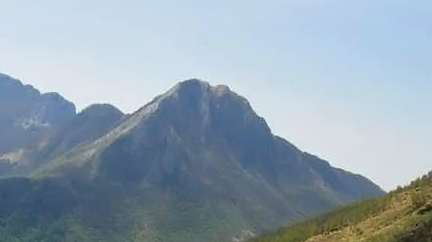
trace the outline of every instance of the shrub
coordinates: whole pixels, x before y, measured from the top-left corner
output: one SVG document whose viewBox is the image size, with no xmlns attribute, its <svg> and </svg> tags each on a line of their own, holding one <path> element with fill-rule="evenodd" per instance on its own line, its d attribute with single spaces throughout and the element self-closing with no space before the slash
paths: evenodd
<svg viewBox="0 0 432 242">
<path fill-rule="evenodd" d="M 415 191 L 410 194 L 410 196 L 412 205 L 414 209 L 418 209 L 426 204 L 426 197 L 422 194 L 419 192 Z"/>
</svg>

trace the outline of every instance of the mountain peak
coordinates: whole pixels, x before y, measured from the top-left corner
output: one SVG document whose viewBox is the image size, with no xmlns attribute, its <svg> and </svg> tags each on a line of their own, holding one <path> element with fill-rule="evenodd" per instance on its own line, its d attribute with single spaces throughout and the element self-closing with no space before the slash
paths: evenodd
<svg viewBox="0 0 432 242">
<path fill-rule="evenodd" d="M 11 77 L 11 76 L 4 74 L 0 73 L 0 83 L 10 84 L 21 85 L 22 85 L 21 81 L 18 80 Z"/>
<path fill-rule="evenodd" d="M 124 113 L 116 107 L 112 105 L 107 103 L 102 103 L 104 104 L 93 104 L 83 109 L 80 113 L 83 114 L 92 113 L 100 115 L 110 114 L 115 114 L 123 117 Z"/>
<path fill-rule="evenodd" d="M 190 80 L 183 81 L 174 86 L 167 94 L 184 95 L 194 95 L 206 93 L 206 94 L 214 96 L 222 96 L 222 95 L 230 93 L 237 95 L 233 92 L 230 89 L 227 85 L 220 85 L 212 86 L 209 82 L 203 81 L 199 79 L 188 79 Z"/>
<path fill-rule="evenodd" d="M 24 93 L 27 93 L 24 95 L 39 96 L 40 92 L 31 85 L 24 85 L 21 81 L 10 76 L 5 74 L 0 73 L 0 93 L 4 96 L 9 96 L 20 95 Z"/>
<path fill-rule="evenodd" d="M 184 88 L 188 87 L 197 86 L 203 87 L 205 88 L 209 88 L 210 86 L 211 85 L 207 82 L 199 79 L 194 78 L 179 82 L 176 86 Z"/>
<path fill-rule="evenodd" d="M 186 96 L 195 95 L 201 95 L 204 93 L 209 91 L 211 87 L 211 85 L 207 82 L 197 79 L 191 79 L 184 81 L 180 82 L 177 84 L 167 92 L 164 96 L 183 96 L 188 95 Z"/>
<path fill-rule="evenodd" d="M 19 80 L 4 74 L 0 74 L 0 152 L 10 151 L 19 148 L 26 148 L 35 144 L 39 139 L 49 136 L 53 130 L 63 125 L 75 116 L 75 105 L 65 99 L 57 93 L 49 93 L 41 94 L 39 90 L 30 85 L 25 85 Z"/>
<path fill-rule="evenodd" d="M 168 108 L 169 112 L 175 111 L 179 112 L 176 120 L 180 118 L 183 119 L 185 114 L 189 113 L 188 118 L 192 118 L 193 114 L 195 119 L 203 119 L 203 121 L 209 119 L 220 119 L 217 117 L 224 117 L 228 119 L 245 119 L 258 116 L 254 111 L 247 99 L 231 90 L 227 85 L 219 85 L 213 86 L 208 82 L 197 79 L 191 79 L 179 83 L 170 90 L 155 101 L 159 110 L 163 108 Z"/>
<path fill-rule="evenodd" d="M 140 109 L 133 115 L 137 117 L 136 121 L 140 119 L 161 111 L 167 113 L 180 112 L 178 115 L 183 116 L 190 111 L 202 114 L 202 117 L 208 117 L 211 106 L 215 106 L 227 108 L 237 108 L 239 112 L 243 113 L 245 112 L 249 114 L 254 113 L 250 105 L 247 100 L 234 92 L 226 85 L 221 85 L 213 86 L 208 82 L 197 79 L 190 79 L 178 83 L 165 93 L 157 97 L 152 101 Z"/>
</svg>

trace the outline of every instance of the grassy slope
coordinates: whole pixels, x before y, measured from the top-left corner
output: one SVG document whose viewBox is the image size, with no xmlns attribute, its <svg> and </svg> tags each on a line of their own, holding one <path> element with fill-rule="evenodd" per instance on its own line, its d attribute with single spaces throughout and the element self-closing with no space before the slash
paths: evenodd
<svg viewBox="0 0 432 242">
<path fill-rule="evenodd" d="M 349 242 L 353 241 L 374 242 L 428 242 L 432 241 L 432 172 L 429 175 L 415 181 L 405 188 L 399 188 L 385 196 L 363 201 L 347 207 L 338 210 L 316 219 L 298 224 L 291 227 L 279 230 L 272 234 L 255 239 L 254 242 L 324 242 L 345 241 Z"/>
</svg>

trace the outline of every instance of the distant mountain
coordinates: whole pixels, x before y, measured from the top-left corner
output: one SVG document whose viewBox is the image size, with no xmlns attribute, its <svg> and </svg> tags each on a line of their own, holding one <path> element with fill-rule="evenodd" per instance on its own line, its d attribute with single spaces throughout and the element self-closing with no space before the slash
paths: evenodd
<svg viewBox="0 0 432 242">
<path fill-rule="evenodd" d="M 333 167 L 327 162 L 317 157 L 301 151 L 284 139 L 273 135 L 265 120 L 254 112 L 247 100 L 235 93 L 225 86 L 213 86 L 198 80 L 191 80 L 180 83 L 128 117 L 109 105 L 93 106 L 79 114 L 42 143 L 37 150 L 29 155 L 27 178 L 6 179 L 0 183 L 0 194 L 6 197 L 7 210 L 0 211 L 0 221 L 8 221 L 3 227 L 0 222 L 0 231 L 12 236 L 17 233 L 26 238 L 19 241 L 43 241 L 37 238 L 50 238 L 49 241 L 62 241 L 66 238 L 77 238 L 81 241 L 229 241 L 243 239 L 268 230 L 312 216 L 340 205 L 366 198 L 385 194 L 380 188 L 365 178 Z"/>
<path fill-rule="evenodd" d="M 391 242 L 427 242 L 431 241 L 432 235 L 432 171 L 421 179 L 414 180 L 409 186 L 402 188 L 401 187 L 385 196 L 360 202 L 337 210 L 315 219 L 295 225 L 261 237 L 251 240 L 251 242 L 330 242 L 338 241 Z"/>
<path fill-rule="evenodd" d="M 46 136 L 70 120 L 75 116 L 75 105 L 66 100 L 57 93 L 48 93 L 42 94 L 30 85 L 24 85 L 18 80 L 12 78 L 6 75 L 0 74 L 0 154 L 22 148 L 27 148 L 35 146 L 38 140 Z"/>
<path fill-rule="evenodd" d="M 93 104 L 76 115 L 73 119 L 68 122 L 49 138 L 39 151 L 38 153 L 39 159 L 51 159 L 81 144 L 94 141 L 111 131 L 125 116 L 119 109 L 109 104 Z"/>
<path fill-rule="evenodd" d="M 83 143 L 94 141 L 109 132 L 125 115 L 119 110 L 110 104 L 93 104 L 76 115 L 74 105 L 56 93 L 42 94 L 32 86 L 24 85 L 19 81 L 5 75 L 0 75 L 0 122 L 5 125 L 0 127 L 0 175 L 24 175 L 29 173 L 51 159 Z"/>
</svg>

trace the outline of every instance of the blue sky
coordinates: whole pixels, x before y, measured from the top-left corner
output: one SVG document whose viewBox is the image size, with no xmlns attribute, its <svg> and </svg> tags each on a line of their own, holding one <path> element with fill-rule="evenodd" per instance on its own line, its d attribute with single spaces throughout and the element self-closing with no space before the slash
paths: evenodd
<svg viewBox="0 0 432 242">
<path fill-rule="evenodd" d="M 179 81 L 190 78 L 199 78 L 214 84 L 226 84 L 249 99 L 258 114 L 266 118 L 274 133 L 287 139 L 302 149 L 329 160 L 333 165 L 363 174 L 387 189 L 403 184 L 432 169 L 432 1 L 366 0 L 362 1 L 336 0 L 255 1 L 249 0 L 185 1 L 55 0 L 26 1 L 22 0 L 0 0 L 0 71 L 18 78 L 44 91 L 57 91 L 77 104 L 79 109 L 96 102 L 110 102 L 127 112 L 132 112 Z"/>
</svg>

